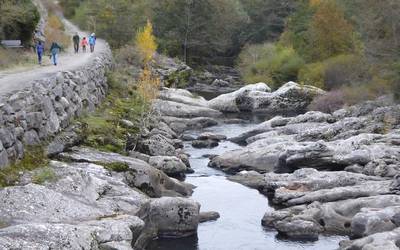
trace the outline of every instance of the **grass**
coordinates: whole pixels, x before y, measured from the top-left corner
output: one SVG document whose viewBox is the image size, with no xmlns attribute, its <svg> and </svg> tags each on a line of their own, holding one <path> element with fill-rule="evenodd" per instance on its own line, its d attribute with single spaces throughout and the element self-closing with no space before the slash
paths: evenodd
<svg viewBox="0 0 400 250">
<path fill-rule="evenodd" d="M 43 146 L 33 146 L 25 148 L 25 153 L 24 158 L 19 161 L 8 166 L 0 171 L 0 187 L 15 185 L 16 182 L 18 182 L 21 172 L 30 171 L 47 166 L 49 162 L 49 160 L 44 152 Z"/>
<path fill-rule="evenodd" d="M 29 66 L 36 64 L 37 64 L 37 60 L 36 55 L 28 50 L 24 49 L 7 49 L 0 47 L 0 70 L 4 70 L 12 68 L 20 67 Z"/>
<path fill-rule="evenodd" d="M 36 170 L 32 177 L 32 182 L 36 184 L 42 184 L 46 182 L 47 181 L 53 181 L 56 179 L 56 175 L 53 169 L 47 166 Z"/>
<path fill-rule="evenodd" d="M 110 163 L 98 162 L 95 164 L 103 166 L 105 168 L 110 171 L 119 172 L 125 172 L 129 170 L 129 165 L 127 163 L 123 162 L 112 162 Z"/>
</svg>

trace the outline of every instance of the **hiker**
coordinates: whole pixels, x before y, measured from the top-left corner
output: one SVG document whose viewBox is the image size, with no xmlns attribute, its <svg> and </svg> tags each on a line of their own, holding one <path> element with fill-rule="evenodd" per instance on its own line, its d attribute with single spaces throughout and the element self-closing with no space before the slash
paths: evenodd
<svg viewBox="0 0 400 250">
<path fill-rule="evenodd" d="M 36 50 L 38 58 L 39 65 L 43 64 L 42 63 L 42 58 L 44 51 L 44 46 L 41 41 L 38 41 L 37 45 L 36 46 Z"/>
<path fill-rule="evenodd" d="M 89 38 L 90 51 L 93 52 L 94 52 L 95 42 L 96 44 L 96 38 L 95 33 L 92 33 Z"/>
<path fill-rule="evenodd" d="M 61 47 L 55 42 L 53 42 L 50 49 L 51 55 L 52 61 L 53 59 L 53 63 L 56 67 L 57 63 L 57 58 L 59 51 L 60 53 Z"/>
<path fill-rule="evenodd" d="M 86 47 L 88 46 L 88 42 L 86 38 L 87 37 L 83 37 L 82 41 L 81 39 L 81 44 L 83 52 L 86 53 Z"/>
<path fill-rule="evenodd" d="M 79 46 L 80 38 L 77 32 L 76 33 L 73 37 L 74 50 L 76 54 L 77 53 L 79 52 Z"/>
</svg>

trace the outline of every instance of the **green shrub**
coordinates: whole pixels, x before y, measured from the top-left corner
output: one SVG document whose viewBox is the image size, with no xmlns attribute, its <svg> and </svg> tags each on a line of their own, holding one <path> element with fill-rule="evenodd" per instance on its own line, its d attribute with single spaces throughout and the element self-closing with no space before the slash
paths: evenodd
<svg viewBox="0 0 400 250">
<path fill-rule="evenodd" d="M 305 65 L 299 72 L 299 81 L 306 84 L 312 85 L 329 90 L 336 89 L 344 85 L 357 84 L 364 82 L 369 82 L 370 78 L 368 64 L 359 56 L 349 54 L 351 55 L 341 55 L 330 58 L 324 61 Z"/>
<path fill-rule="evenodd" d="M 299 72 L 298 78 L 300 83 L 304 84 L 311 85 L 321 88 L 325 88 L 324 78 L 325 74 L 325 64 L 321 63 L 312 63 L 304 66 Z"/>
<path fill-rule="evenodd" d="M 266 82 L 271 83 L 273 88 L 277 88 L 286 82 L 291 81 L 296 81 L 297 79 L 298 71 L 304 66 L 304 62 L 300 56 L 291 48 L 267 43 L 260 45 L 253 45 L 249 46 L 243 50 L 239 57 L 238 67 L 243 76 L 245 81 L 249 83 L 260 82 Z"/>
</svg>

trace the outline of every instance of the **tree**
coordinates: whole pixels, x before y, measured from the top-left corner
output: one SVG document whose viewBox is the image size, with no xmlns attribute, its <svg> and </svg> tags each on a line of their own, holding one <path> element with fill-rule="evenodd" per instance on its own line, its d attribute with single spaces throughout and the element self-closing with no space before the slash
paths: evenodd
<svg viewBox="0 0 400 250">
<path fill-rule="evenodd" d="M 76 11 L 74 19 L 84 28 L 91 31 L 96 32 L 97 35 L 107 40 L 112 48 L 118 48 L 132 41 L 136 33 L 136 31 L 139 27 L 143 27 L 146 23 L 148 12 L 148 2 L 145 0 L 115 0 L 111 1 L 105 0 L 86 0 L 85 2 L 81 3 Z"/>
<path fill-rule="evenodd" d="M 309 49 L 311 53 L 311 57 L 314 61 L 319 60 L 327 59 L 327 58 L 341 54 L 354 53 L 356 49 L 355 35 L 353 27 L 350 22 L 347 21 L 345 17 L 344 12 L 336 2 L 332 0 L 325 1 L 321 1 L 317 6 L 317 9 L 311 21 L 309 30 L 310 38 L 310 44 Z"/>
<path fill-rule="evenodd" d="M 139 30 L 139 31 L 136 36 L 136 46 L 139 51 L 143 56 L 144 64 L 148 64 L 152 59 L 157 49 L 157 45 L 153 33 L 153 28 L 152 23 L 148 19 L 146 26 L 142 29 L 144 30 Z"/>
<path fill-rule="evenodd" d="M 40 18 L 39 14 L 36 8 L 31 1 L 27 0 L 0 0 L 0 39 L 13 39 L 20 40 L 24 43 L 28 43 L 30 42 L 35 28 Z"/>
<path fill-rule="evenodd" d="M 143 99 L 145 104 L 151 103 L 157 96 L 159 91 L 160 83 L 160 79 L 152 73 L 150 67 L 150 63 L 152 60 L 157 49 L 157 45 L 155 41 L 155 37 L 153 34 L 153 30 L 151 22 L 148 19 L 146 26 L 142 29 L 139 30 L 136 36 L 135 43 L 137 50 L 142 54 L 143 62 L 143 70 L 138 80 L 137 85 L 137 90 L 139 94 Z M 145 107 L 143 105 L 143 112 Z"/>
<path fill-rule="evenodd" d="M 294 0 L 241 0 L 244 9 L 247 13 L 248 19 L 240 33 L 240 44 L 251 43 L 261 43 L 265 41 L 273 41 L 279 38 L 279 37 L 284 30 L 286 23 L 286 18 L 290 15 L 297 9 L 298 3 Z"/>
<path fill-rule="evenodd" d="M 163 1 L 158 1 L 152 5 L 153 21 L 156 35 L 159 40 L 161 51 L 167 51 L 169 55 L 176 56 L 181 58 L 189 63 L 203 62 L 219 62 L 219 59 L 230 56 L 233 49 L 237 44 L 235 40 L 235 34 L 237 33 L 241 23 L 245 20 L 245 13 L 241 8 L 240 2 L 236 0 L 204 0 L 200 1 L 188 0 L 167 0 Z"/>
</svg>

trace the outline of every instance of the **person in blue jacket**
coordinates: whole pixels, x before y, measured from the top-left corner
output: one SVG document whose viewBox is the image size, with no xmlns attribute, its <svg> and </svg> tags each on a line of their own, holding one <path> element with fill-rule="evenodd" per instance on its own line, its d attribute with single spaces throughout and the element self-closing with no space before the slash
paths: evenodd
<svg viewBox="0 0 400 250">
<path fill-rule="evenodd" d="M 96 43 L 96 38 L 95 33 L 92 33 L 89 38 L 89 44 L 91 53 L 92 52 L 94 52 L 94 48 Z"/>
<path fill-rule="evenodd" d="M 52 60 L 54 65 L 56 66 L 57 64 L 57 57 L 61 49 L 61 45 L 60 47 L 56 42 L 53 42 L 50 49 Z"/>
<path fill-rule="evenodd" d="M 36 50 L 38 58 L 39 65 L 43 64 L 42 63 L 42 59 L 44 51 L 44 46 L 41 41 L 38 41 L 37 45 L 36 46 Z"/>
</svg>

